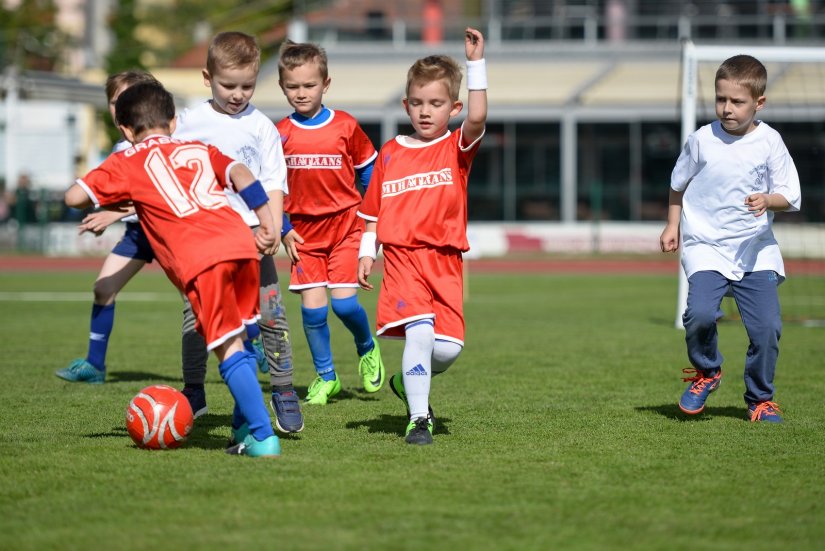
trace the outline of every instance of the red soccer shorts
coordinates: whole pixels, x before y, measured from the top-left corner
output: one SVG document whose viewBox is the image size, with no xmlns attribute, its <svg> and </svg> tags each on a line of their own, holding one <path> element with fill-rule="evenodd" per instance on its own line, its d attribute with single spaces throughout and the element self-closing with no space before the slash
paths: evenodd
<svg viewBox="0 0 825 551">
<path fill-rule="evenodd" d="M 455 249 L 411 248 L 384 246 L 384 275 L 378 301 L 376 318 L 377 334 L 384 337 L 401 338 L 405 336 L 404 325 L 420 319 L 434 319 L 435 337 L 441 339 L 451 341 L 464 346 L 465 325 L 463 315 L 463 262 L 461 253 Z"/>
<path fill-rule="evenodd" d="M 358 253 L 364 222 L 357 214 L 358 205 L 349 209 L 326 216 L 313 216 L 297 215 L 291 216 L 290 220 L 296 231 L 304 240 L 304 244 L 298 247 L 300 261 L 292 266 L 289 290 L 295 292 L 314 287 L 348 287 L 357 288 Z"/>
<path fill-rule="evenodd" d="M 207 343 L 207 350 L 212 350 L 245 330 L 245 324 L 256 322 L 259 316 L 259 259 L 238 259 L 217 264 L 200 274 L 187 286 L 186 293 L 197 319 L 196 329 L 203 335 Z"/>
</svg>

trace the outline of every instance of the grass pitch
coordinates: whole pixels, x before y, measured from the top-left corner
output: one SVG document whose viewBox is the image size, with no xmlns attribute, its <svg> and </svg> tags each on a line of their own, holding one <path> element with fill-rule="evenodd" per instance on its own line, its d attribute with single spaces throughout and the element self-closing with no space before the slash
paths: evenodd
<svg viewBox="0 0 825 551">
<path fill-rule="evenodd" d="M 785 324 L 777 373 L 777 399 L 786 414 L 783 426 L 752 424 L 744 419 L 742 368 L 747 339 L 739 321 L 720 324 L 721 348 L 726 359 L 724 380 L 701 417 L 685 418 L 675 405 L 682 390 L 681 369 L 687 366 L 682 333 L 673 328 L 677 278 L 670 276 L 586 275 L 471 275 L 465 351 L 455 366 L 433 382 L 431 401 L 438 420 L 432 447 L 412 447 L 403 443 L 404 407 L 387 388 L 372 396 L 358 389 L 357 361 L 350 335 L 331 314 L 333 353 L 345 390 L 326 407 L 305 407 L 306 428 L 301 434 L 282 438 L 282 458 L 255 461 L 222 454 L 231 416 L 231 400 L 212 358 L 207 383 L 209 414 L 197 421 L 192 435 L 182 449 L 163 452 L 136 449 L 125 431 L 127 401 L 142 387 L 156 382 L 180 386 L 180 299 L 160 272 L 146 272 L 134 278 L 118 302 L 106 384 L 94 386 L 65 383 L 52 373 L 85 353 L 93 274 L 0 274 L 0 331 L 4 338 L 0 406 L 0 549 L 173 549 L 220 548 L 429 550 L 434 549 L 818 549 L 825 540 L 825 411 L 821 405 L 825 389 L 825 329 Z M 302 396 L 313 374 L 295 297 L 288 296 L 287 310 L 293 333 L 297 386 Z M 381 342 L 389 375 L 400 366 L 401 342 Z M 376 294 L 361 293 L 361 299 L 372 319 Z"/>
</svg>

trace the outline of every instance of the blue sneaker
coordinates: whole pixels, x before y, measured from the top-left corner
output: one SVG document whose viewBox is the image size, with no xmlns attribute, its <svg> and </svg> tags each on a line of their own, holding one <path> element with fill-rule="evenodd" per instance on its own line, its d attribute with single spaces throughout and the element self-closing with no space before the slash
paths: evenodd
<svg viewBox="0 0 825 551">
<path fill-rule="evenodd" d="M 226 453 L 232 455 L 242 455 L 250 457 L 276 457 L 280 456 L 280 444 L 277 435 L 272 435 L 261 441 L 256 440 L 251 434 L 248 434 L 240 443 L 230 447 L 225 450 Z"/>
<path fill-rule="evenodd" d="M 750 416 L 750 422 L 758 422 L 782 423 L 783 419 L 780 415 L 781 411 L 776 403 L 769 401 L 749 404 L 748 409 Z"/>
<path fill-rule="evenodd" d="M 273 391 L 271 397 L 269 404 L 275 416 L 275 424 L 277 429 L 284 433 L 299 433 L 304 427 L 304 420 L 301 412 L 299 399 L 296 390 L 291 389 L 280 391 Z"/>
<path fill-rule="evenodd" d="M 105 377 L 105 371 L 99 370 L 83 358 L 79 358 L 71 362 L 69 366 L 63 369 L 56 371 L 55 375 L 65 380 L 72 382 L 82 382 L 92 384 L 100 384 L 104 383 Z"/>
<path fill-rule="evenodd" d="M 185 387 L 180 392 L 187 398 L 193 413 L 193 418 L 196 419 L 208 412 L 205 395 L 205 389 L 196 389 L 189 387 Z"/>
<path fill-rule="evenodd" d="M 390 388 L 395 395 L 404 403 L 408 418 L 410 413 L 405 390 L 403 383 L 403 376 L 401 372 L 399 372 L 390 377 L 389 384 Z M 428 403 L 428 419 L 431 425 L 435 426 L 435 419 L 432 407 Z"/>
<path fill-rule="evenodd" d="M 266 355 L 261 338 L 259 337 L 250 341 L 255 355 L 258 368 L 261 373 L 265 374 L 269 372 L 269 366 L 266 357 Z"/>
<path fill-rule="evenodd" d="M 691 383 L 684 392 L 679 402 L 679 407 L 685 414 L 694 415 L 702 412 L 709 394 L 717 389 L 720 383 L 722 375 L 721 368 L 713 377 L 707 377 L 702 371 L 689 368 L 685 368 L 682 373 L 688 374 L 693 373 L 694 377 L 684 377 L 683 381 Z"/>
</svg>

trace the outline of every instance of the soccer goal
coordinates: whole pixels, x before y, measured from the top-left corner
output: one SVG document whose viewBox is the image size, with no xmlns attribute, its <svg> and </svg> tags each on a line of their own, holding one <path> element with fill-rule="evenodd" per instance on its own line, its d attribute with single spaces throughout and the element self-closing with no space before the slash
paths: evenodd
<svg viewBox="0 0 825 551">
<path fill-rule="evenodd" d="M 806 125 L 811 134 L 810 147 L 825 150 L 825 48 L 811 47 L 756 47 L 745 45 L 723 45 L 719 46 L 697 45 L 685 40 L 682 51 L 681 102 L 682 144 L 697 127 L 697 118 L 705 124 L 715 118 L 715 100 L 714 83 L 716 68 L 727 58 L 740 54 L 752 55 L 766 65 L 768 76 L 766 109 L 758 117 L 782 131 L 782 125 Z M 784 320 L 825 326 L 825 214 L 825 165 L 821 164 L 818 169 L 800 173 L 802 192 L 802 213 L 776 216 L 774 233 L 781 247 L 786 266 L 787 281 L 779 287 Z M 687 304 L 687 279 L 680 266 L 675 327 L 683 329 L 682 317 Z M 726 298 L 722 309 L 731 317 L 738 315 L 731 300 Z M 812 209 L 812 217 L 805 214 L 805 209 Z M 787 145 L 788 136 L 782 133 Z M 825 156 L 825 151 L 815 156 Z"/>
</svg>

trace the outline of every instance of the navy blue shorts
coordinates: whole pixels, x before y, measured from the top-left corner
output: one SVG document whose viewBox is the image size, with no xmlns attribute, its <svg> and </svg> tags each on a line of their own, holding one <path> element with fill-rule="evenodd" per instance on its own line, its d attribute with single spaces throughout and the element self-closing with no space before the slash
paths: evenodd
<svg viewBox="0 0 825 551">
<path fill-rule="evenodd" d="M 147 237 L 138 222 L 128 222 L 126 225 L 126 230 L 122 238 L 114 247 L 111 252 L 117 255 L 133 259 L 140 260 L 151 263 L 155 256 Z"/>
</svg>

